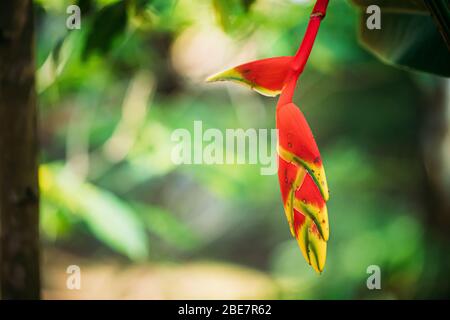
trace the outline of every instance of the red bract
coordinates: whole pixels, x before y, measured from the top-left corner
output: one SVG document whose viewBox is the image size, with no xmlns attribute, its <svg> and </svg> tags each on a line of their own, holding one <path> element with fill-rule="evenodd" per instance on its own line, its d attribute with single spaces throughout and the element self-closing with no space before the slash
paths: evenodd
<svg viewBox="0 0 450 320">
<path fill-rule="evenodd" d="M 248 86 L 252 89 L 266 96 L 275 96 L 281 93 L 282 90 L 285 83 L 284 82 L 289 72 L 294 57 L 286 56 L 288 57 L 278 57 L 259 60 L 243 64 L 212 76 L 207 79 L 208 82 L 221 81 L 233 81 Z"/>
<path fill-rule="evenodd" d="M 321 22 L 325 15 L 329 0 L 318 0 L 315 5 L 303 40 L 295 56 L 291 57 L 277 57 L 250 62 L 225 71 L 208 78 L 208 81 L 234 81 L 246 85 L 264 95 L 273 96 L 281 94 L 277 105 L 276 116 L 276 126 L 278 130 L 278 175 L 284 209 L 292 234 L 296 238 L 303 255 L 310 265 L 319 273 L 323 270 L 326 259 L 326 247 L 329 236 L 329 227 L 326 203 L 329 197 L 327 183 L 320 153 L 310 128 L 302 112 L 292 101 L 297 81 L 305 66 L 311 51 Z"/>
</svg>

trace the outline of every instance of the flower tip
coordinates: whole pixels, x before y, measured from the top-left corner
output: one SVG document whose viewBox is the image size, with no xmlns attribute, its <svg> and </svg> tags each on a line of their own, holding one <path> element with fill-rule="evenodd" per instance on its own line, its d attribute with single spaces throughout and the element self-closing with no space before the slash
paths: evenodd
<svg viewBox="0 0 450 320">
<path fill-rule="evenodd" d="M 206 83 L 216 82 L 217 81 L 216 76 L 217 75 L 211 75 L 213 76 L 208 76 L 205 80 Z"/>
</svg>

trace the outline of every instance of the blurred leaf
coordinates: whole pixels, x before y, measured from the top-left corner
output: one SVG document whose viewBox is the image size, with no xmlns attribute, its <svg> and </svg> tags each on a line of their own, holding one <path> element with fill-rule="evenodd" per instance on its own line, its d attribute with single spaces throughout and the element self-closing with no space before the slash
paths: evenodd
<svg viewBox="0 0 450 320">
<path fill-rule="evenodd" d="M 113 42 L 116 37 L 125 31 L 127 24 L 127 1 L 118 1 L 102 8 L 95 16 L 88 34 L 82 56 L 84 60 L 91 54 L 96 51 L 104 54 L 110 50 Z"/>
<path fill-rule="evenodd" d="M 44 198 L 40 204 L 40 226 L 46 237 L 52 240 L 54 240 L 59 237 L 67 235 L 71 231 L 73 224 L 73 219 L 70 219 L 70 216 L 65 208 L 54 204 L 48 201 Z"/>
<path fill-rule="evenodd" d="M 36 4 L 35 10 L 35 14 L 37 18 L 40 22 L 36 25 L 37 30 L 36 53 L 36 67 L 40 68 L 45 61 L 55 48 L 59 46 L 67 35 L 67 29 L 59 27 L 62 25 L 65 25 L 65 17 L 60 15 L 54 15 L 52 11 L 47 11 L 42 7 Z"/>
<path fill-rule="evenodd" d="M 142 10 L 149 9 L 158 14 L 165 14 L 171 11 L 173 8 L 176 2 L 176 0 L 136 0 L 135 3 L 135 7 L 137 12 L 141 11 Z"/>
<path fill-rule="evenodd" d="M 134 204 L 134 206 L 142 215 L 148 230 L 168 243 L 182 249 L 189 250 L 193 249 L 199 246 L 200 240 L 184 223 L 162 208 L 140 204 Z"/>
<path fill-rule="evenodd" d="M 444 35 L 440 34 L 439 29 L 436 25 L 431 16 L 428 7 L 432 3 L 437 4 L 441 0 L 434 0 L 425 5 L 423 1 L 412 0 L 404 1 L 383 1 L 370 1 L 370 3 L 381 6 L 381 30 L 369 30 L 366 26 L 366 20 L 367 16 L 364 9 L 361 14 L 360 35 L 360 40 L 366 48 L 388 64 L 392 64 L 406 68 L 427 72 L 443 76 L 450 76 L 450 69 L 449 50 L 446 44 L 445 39 L 447 31 L 443 30 Z M 448 24 L 448 7 L 437 6 L 442 9 L 440 19 Z M 354 2 L 359 5 L 367 5 L 368 1 L 359 0 Z M 436 15 L 431 11 L 432 16 Z"/>
<path fill-rule="evenodd" d="M 94 0 L 77 0 L 77 4 L 80 8 L 80 10 L 83 14 L 84 15 L 89 14 L 94 10 L 96 5 Z"/>
<path fill-rule="evenodd" d="M 425 2 L 425 3 L 431 14 L 447 46 L 447 48 L 450 52 L 450 2 L 447 0 L 436 0 L 430 1 Z"/>
<path fill-rule="evenodd" d="M 35 0 L 33 1 L 36 5 L 41 6 L 47 10 L 53 11 L 58 12 L 56 11 L 65 12 L 66 8 L 73 2 L 69 0 Z"/>
<path fill-rule="evenodd" d="M 40 172 L 40 185 L 42 194 L 44 199 L 59 206 L 68 208 L 73 214 L 78 215 L 88 226 L 97 238 L 115 250 L 123 254 L 134 260 L 141 260 L 146 258 L 148 253 L 147 239 L 144 227 L 130 206 L 110 192 L 101 189 L 89 183 L 79 181 L 77 177 L 67 168 L 63 169 L 55 165 L 41 165 Z"/>
<path fill-rule="evenodd" d="M 150 0 L 146 2 L 150 3 L 149 4 L 149 7 L 158 14 L 162 14 L 163 15 L 169 13 L 173 8 L 176 3 L 176 0 Z"/>
<path fill-rule="evenodd" d="M 246 15 L 249 11 L 251 6 L 255 0 L 213 0 L 213 4 L 216 15 L 220 24 L 225 31 L 230 31 L 240 25 L 246 17 Z"/>
<path fill-rule="evenodd" d="M 422 0 L 363 0 L 352 0 L 353 3 L 361 7 L 365 8 L 371 5 L 376 5 L 383 9 L 381 11 L 388 12 L 386 11 L 393 12 L 426 12 L 428 11 L 426 6 Z"/>
<path fill-rule="evenodd" d="M 37 90 L 39 93 L 44 91 L 53 84 L 58 78 L 65 68 L 67 63 L 74 52 L 74 45 L 75 47 L 80 36 L 78 33 L 72 32 L 74 33 L 69 33 L 58 42 L 48 56 L 40 68 L 38 68 L 36 72 L 37 82 Z"/>
</svg>

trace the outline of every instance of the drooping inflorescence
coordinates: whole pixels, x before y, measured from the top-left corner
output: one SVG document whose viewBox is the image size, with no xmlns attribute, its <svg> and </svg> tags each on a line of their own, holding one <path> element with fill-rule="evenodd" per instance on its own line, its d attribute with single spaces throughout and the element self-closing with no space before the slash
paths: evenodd
<svg viewBox="0 0 450 320">
<path fill-rule="evenodd" d="M 269 58 L 246 63 L 217 74 L 206 80 L 210 82 L 219 81 L 231 81 L 243 84 L 264 95 L 271 96 L 280 95 L 276 111 L 276 126 L 278 130 L 278 175 L 284 209 L 292 235 L 296 238 L 303 255 L 308 262 L 317 272 L 321 273 L 325 267 L 327 242 L 329 238 L 329 229 L 328 214 L 326 204 L 329 198 L 329 193 L 321 157 L 312 132 L 302 112 L 293 102 L 293 96 L 298 79 L 303 71 L 313 46 L 321 22 L 325 15 L 329 0 L 316 0 L 305 35 L 295 56 L 289 56 Z"/>
</svg>

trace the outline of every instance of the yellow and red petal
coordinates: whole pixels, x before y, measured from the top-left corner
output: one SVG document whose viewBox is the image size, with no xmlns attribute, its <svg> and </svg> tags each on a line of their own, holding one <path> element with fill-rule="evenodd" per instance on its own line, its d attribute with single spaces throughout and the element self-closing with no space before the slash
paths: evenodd
<svg viewBox="0 0 450 320">
<path fill-rule="evenodd" d="M 290 68 L 293 57 L 289 56 L 280 57 L 270 58 L 249 62 L 216 74 L 210 77 L 206 80 L 207 82 L 224 81 L 233 81 L 247 86 L 263 95 L 270 96 L 275 96 L 279 94 L 283 88 L 286 77 Z"/>
<path fill-rule="evenodd" d="M 294 199 L 295 199 L 293 204 L 294 208 L 299 210 L 311 218 L 316 226 L 320 234 L 325 241 L 327 241 L 329 237 L 329 230 L 328 213 L 326 205 L 321 193 L 315 182 L 313 180 L 310 174 L 306 174 L 300 187 L 295 192 Z"/>
<path fill-rule="evenodd" d="M 300 167 L 292 163 L 287 162 L 279 157 L 278 160 L 278 174 L 280 187 L 283 203 L 284 209 L 290 228 L 292 234 L 295 238 L 294 214 L 295 192 L 299 187 L 303 180 L 306 174 L 306 170 L 302 167 Z"/>
<path fill-rule="evenodd" d="M 278 130 L 278 155 L 288 162 L 293 162 L 304 167 L 308 172 L 318 186 L 325 201 L 327 201 L 329 197 L 328 187 L 320 153 L 310 128 L 304 116 L 300 110 L 296 105 L 292 103 L 277 107 L 276 126 Z"/>
<path fill-rule="evenodd" d="M 279 169 L 278 173 L 285 214 L 288 221 L 292 235 L 296 238 L 302 252 L 308 262 L 313 266 L 316 271 L 322 272 L 326 255 L 326 242 L 329 236 L 328 214 L 325 202 L 317 186 L 311 177 L 304 168 L 293 163 L 286 162 L 283 158 L 279 158 Z"/>
<path fill-rule="evenodd" d="M 325 267 L 326 257 L 327 243 L 321 236 L 314 222 L 306 215 L 305 215 L 300 211 L 294 209 L 294 220 L 296 239 L 302 253 L 305 259 L 313 268 L 316 272 L 321 273 Z"/>
</svg>

